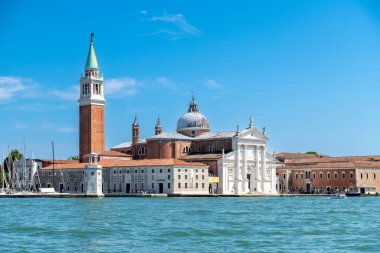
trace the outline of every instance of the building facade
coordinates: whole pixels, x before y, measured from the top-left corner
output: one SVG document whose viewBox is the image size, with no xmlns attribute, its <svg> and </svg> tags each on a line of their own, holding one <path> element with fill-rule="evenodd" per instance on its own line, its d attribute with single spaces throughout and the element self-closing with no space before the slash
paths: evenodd
<svg viewBox="0 0 380 253">
<path fill-rule="evenodd" d="M 141 160 L 137 161 L 131 160 L 110 159 L 102 160 L 95 162 L 90 159 L 89 163 L 66 164 L 56 165 L 54 169 L 52 165 L 39 170 L 43 188 L 55 188 L 56 192 L 93 195 L 124 195 L 149 193 L 168 194 L 188 194 L 201 195 L 208 194 L 208 166 L 201 163 L 191 163 L 173 159 L 161 159 Z M 101 175 L 101 179 L 96 177 Z"/>
<path fill-rule="evenodd" d="M 283 153 L 277 155 L 278 159 L 284 163 L 277 168 L 279 191 L 281 193 L 320 193 L 329 194 L 338 192 L 357 191 L 363 193 L 380 193 L 380 156 L 354 156 L 350 157 L 306 156 L 299 155 L 297 158 L 286 159 Z"/>
</svg>

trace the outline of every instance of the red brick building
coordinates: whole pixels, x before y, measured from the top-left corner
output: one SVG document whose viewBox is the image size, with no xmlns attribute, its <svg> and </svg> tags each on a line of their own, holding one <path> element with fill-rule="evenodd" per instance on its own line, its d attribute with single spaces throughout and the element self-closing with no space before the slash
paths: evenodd
<svg viewBox="0 0 380 253">
<path fill-rule="evenodd" d="M 327 193 L 351 191 L 359 190 L 363 193 L 371 191 L 380 192 L 380 183 L 379 179 L 380 173 L 380 156 L 362 156 L 340 157 L 329 157 L 325 155 L 291 154 L 293 153 L 281 153 L 276 156 L 279 161 L 282 162 L 282 166 L 277 167 L 278 183 L 278 188 L 280 193 Z"/>
</svg>

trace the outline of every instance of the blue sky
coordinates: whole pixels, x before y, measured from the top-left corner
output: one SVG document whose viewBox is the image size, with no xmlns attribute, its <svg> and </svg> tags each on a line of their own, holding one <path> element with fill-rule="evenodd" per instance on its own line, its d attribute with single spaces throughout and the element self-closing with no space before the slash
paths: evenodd
<svg viewBox="0 0 380 253">
<path fill-rule="evenodd" d="M 130 139 L 133 117 L 137 113 L 143 138 L 153 135 L 155 122 L 159 114 L 165 131 L 175 131 L 177 119 L 186 111 L 193 90 L 201 112 L 209 119 L 212 131 L 235 130 L 237 124 L 246 128 L 252 113 L 257 129 L 265 126 L 270 139 L 269 150 L 279 152 L 304 152 L 312 150 L 331 155 L 360 155 L 380 153 L 380 118 L 378 114 L 380 103 L 380 3 L 376 1 L 322 0 L 304 1 L 121 1 L 13 1 L 2 0 L 0 6 L 0 148 L 21 148 L 25 139 L 28 155 L 33 151 L 35 157 L 51 158 L 50 142 L 55 141 L 57 158 L 65 158 L 78 153 L 78 94 L 79 78 L 84 68 L 91 32 L 95 32 L 95 48 L 101 72 L 105 75 L 106 109 L 106 148 Z"/>
</svg>

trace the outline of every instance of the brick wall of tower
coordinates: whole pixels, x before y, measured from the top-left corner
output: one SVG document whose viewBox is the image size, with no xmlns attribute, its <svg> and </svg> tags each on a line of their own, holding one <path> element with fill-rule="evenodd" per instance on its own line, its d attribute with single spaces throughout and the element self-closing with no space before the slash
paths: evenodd
<svg viewBox="0 0 380 253">
<path fill-rule="evenodd" d="M 79 156 L 81 161 L 86 162 L 86 159 L 83 159 L 83 156 L 88 154 L 94 152 L 99 154 L 105 150 L 105 144 L 104 113 L 104 106 L 100 105 L 87 105 L 83 106 L 80 106 L 80 110 L 79 115 L 80 116 L 79 123 Z"/>
</svg>

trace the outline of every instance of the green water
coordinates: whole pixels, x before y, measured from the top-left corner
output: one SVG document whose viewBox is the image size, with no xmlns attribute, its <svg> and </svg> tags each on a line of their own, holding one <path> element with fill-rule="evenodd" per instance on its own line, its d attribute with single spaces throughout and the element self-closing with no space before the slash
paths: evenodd
<svg viewBox="0 0 380 253">
<path fill-rule="evenodd" d="M 312 197 L 293 197 L 291 198 L 105 198 L 97 199 L 89 198 L 67 199 L 0 199 L 1 222 L 0 227 L 0 248 L 2 252 L 380 252 L 380 197 L 335 199 Z"/>
</svg>

